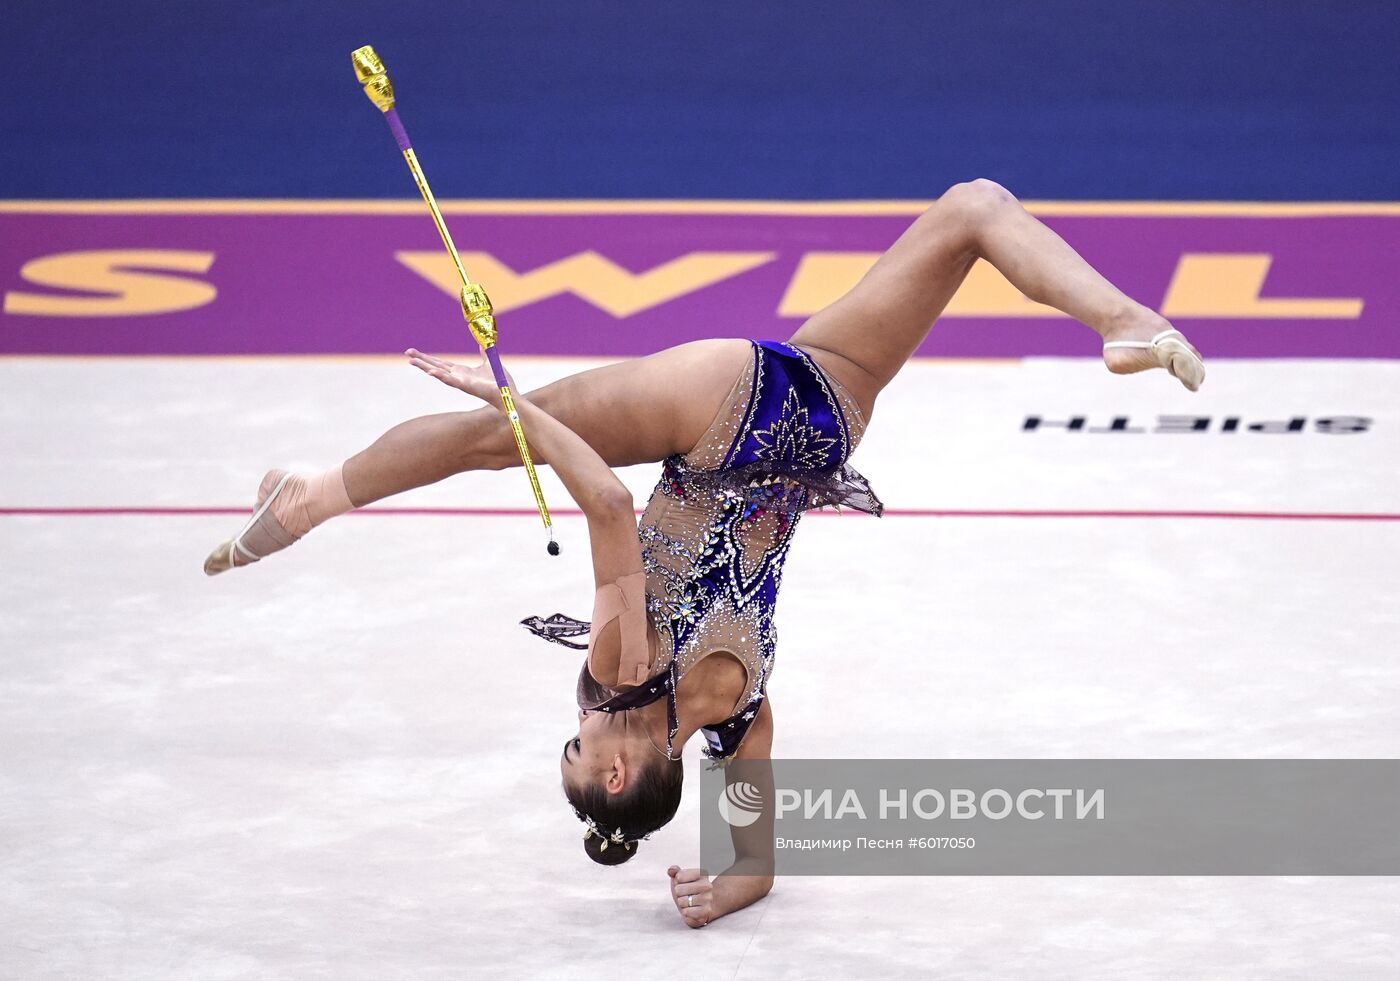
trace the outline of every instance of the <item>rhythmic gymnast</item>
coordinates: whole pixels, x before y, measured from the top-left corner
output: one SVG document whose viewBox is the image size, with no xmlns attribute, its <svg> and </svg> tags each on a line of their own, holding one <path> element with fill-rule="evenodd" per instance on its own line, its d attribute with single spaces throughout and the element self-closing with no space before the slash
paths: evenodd
<svg viewBox="0 0 1400 981">
<path fill-rule="evenodd" d="M 879 393 L 911 356 L 977 259 L 985 259 L 1030 299 L 1055 307 L 1101 334 L 1106 367 L 1119 375 L 1162 366 L 1194 392 L 1205 377 L 1200 354 L 1159 315 L 1125 296 L 995 182 L 978 180 L 954 186 L 916 220 L 849 293 L 804 323 L 787 342 L 707 339 L 570 376 L 516 400 L 535 458 L 552 466 L 587 518 L 596 588 L 592 625 L 557 616 L 525 624 L 550 640 L 589 635 L 578 687 L 579 721 L 559 760 L 565 796 L 585 827 L 584 848 L 592 860 L 612 866 L 635 856 L 639 841 L 673 818 L 681 797 L 683 747 L 698 731 L 712 760 L 769 758 L 775 723 L 765 687 L 775 661 L 773 615 L 784 560 L 803 510 L 837 504 L 879 514 L 881 503 L 847 460 L 859 443 Z M 335 469 L 316 475 L 266 474 L 253 516 L 238 535 L 214 549 L 204 565 L 210 576 L 267 557 L 334 515 L 465 471 L 511 467 L 520 462 L 489 367 L 457 365 L 410 349 L 413 367 L 490 405 L 403 422 Z M 772 887 L 771 832 L 764 845 L 760 834 L 735 835 L 737 861 L 712 880 L 703 869 L 668 869 L 670 896 L 685 924 L 696 928 L 765 896 Z M 631 495 L 610 468 L 664 460 L 662 476 L 638 523 Z"/>
</svg>

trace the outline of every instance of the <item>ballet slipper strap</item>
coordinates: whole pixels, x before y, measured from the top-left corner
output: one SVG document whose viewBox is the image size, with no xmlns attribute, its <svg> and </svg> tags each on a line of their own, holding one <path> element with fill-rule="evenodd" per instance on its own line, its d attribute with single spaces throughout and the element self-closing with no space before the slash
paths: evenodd
<svg viewBox="0 0 1400 981">
<path fill-rule="evenodd" d="M 229 553 L 231 563 L 237 565 L 236 559 L 240 553 L 246 560 L 247 565 L 259 561 L 261 557 L 245 546 L 241 545 L 237 539 L 233 539 L 229 543 L 230 548 Z"/>
<path fill-rule="evenodd" d="M 254 562 L 294 543 L 300 536 L 285 529 L 278 520 L 273 505 L 283 493 L 293 475 L 284 473 L 261 502 L 248 522 L 232 541 L 231 556 L 242 555 L 246 560 L 245 564 Z"/>
<path fill-rule="evenodd" d="M 1123 341 L 1107 342 L 1102 346 L 1105 350 L 1114 348 L 1123 349 L 1152 349 L 1160 342 L 1170 337 L 1180 338 L 1184 343 L 1185 337 L 1176 328 L 1160 332 L 1149 341 Z"/>
</svg>

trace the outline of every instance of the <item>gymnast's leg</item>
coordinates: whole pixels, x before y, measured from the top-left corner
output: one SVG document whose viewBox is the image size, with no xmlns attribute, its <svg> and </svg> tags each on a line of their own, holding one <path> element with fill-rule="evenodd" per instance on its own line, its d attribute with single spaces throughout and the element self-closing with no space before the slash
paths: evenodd
<svg viewBox="0 0 1400 981">
<path fill-rule="evenodd" d="M 253 519 L 240 534 L 218 546 L 204 564 L 210 576 L 255 561 L 289 545 L 329 518 L 388 496 L 472 470 L 497 470 L 520 464 L 510 427 L 495 408 L 418 417 L 393 428 L 364 450 L 323 474 L 299 475 L 269 471 L 260 487 Z M 577 373 L 530 393 L 533 402 L 579 434 L 613 467 L 655 461 L 692 448 L 706 430 L 750 353 L 747 340 L 710 340 L 681 345 L 651 356 Z"/>
<path fill-rule="evenodd" d="M 1094 329 L 1106 342 L 1145 342 L 1172 326 L 1160 315 L 1128 297 L 1100 275 L 1060 237 L 1028 213 L 1007 190 L 989 180 L 976 180 L 952 187 L 907 230 L 849 293 L 808 320 L 791 338 L 794 344 L 815 350 L 818 360 L 842 382 L 867 411 L 878 393 L 914 353 L 977 259 L 987 260 L 1027 297 L 1060 310 Z M 1115 347 L 1104 350 L 1106 366 L 1115 373 L 1131 373 L 1160 365 L 1150 350 Z"/>
</svg>

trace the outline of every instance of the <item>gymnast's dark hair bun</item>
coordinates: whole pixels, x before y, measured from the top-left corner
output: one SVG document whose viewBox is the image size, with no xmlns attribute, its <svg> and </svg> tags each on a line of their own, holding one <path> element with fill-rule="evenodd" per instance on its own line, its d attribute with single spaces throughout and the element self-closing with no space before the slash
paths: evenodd
<svg viewBox="0 0 1400 981">
<path fill-rule="evenodd" d="M 613 866 L 623 864 L 634 856 L 639 847 L 640 842 L 629 842 L 625 844 L 619 844 L 612 842 L 607 842 L 607 846 L 604 850 L 605 840 L 594 835 L 584 839 L 584 849 L 587 855 L 595 862 L 602 865 Z"/>
<path fill-rule="evenodd" d="M 598 783 L 591 781 L 579 785 L 565 784 L 563 790 L 575 816 L 588 823 L 591 830 L 584 839 L 584 852 L 596 863 L 611 866 L 623 864 L 632 858 L 638 849 L 640 839 L 668 823 L 676 813 L 680 802 L 684 768 L 679 760 L 672 761 L 653 759 L 639 767 L 632 785 L 618 795 L 608 794 Z M 610 840 L 615 834 L 624 841 Z"/>
</svg>

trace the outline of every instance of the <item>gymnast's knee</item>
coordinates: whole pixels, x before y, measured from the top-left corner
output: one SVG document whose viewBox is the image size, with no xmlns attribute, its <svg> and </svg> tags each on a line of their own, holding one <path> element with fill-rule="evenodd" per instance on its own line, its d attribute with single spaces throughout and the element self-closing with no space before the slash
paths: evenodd
<svg viewBox="0 0 1400 981">
<path fill-rule="evenodd" d="M 930 209 L 930 214 L 935 213 L 940 222 L 954 221 L 974 238 L 979 232 L 990 224 L 1005 217 L 1012 208 L 1019 208 L 1019 202 L 1007 189 L 995 182 L 985 178 L 979 178 L 951 186 Z"/>
</svg>

